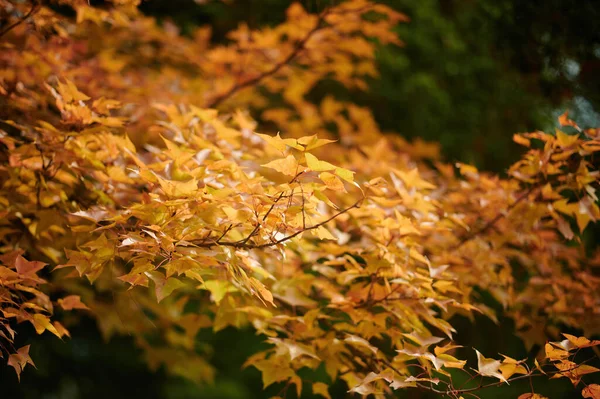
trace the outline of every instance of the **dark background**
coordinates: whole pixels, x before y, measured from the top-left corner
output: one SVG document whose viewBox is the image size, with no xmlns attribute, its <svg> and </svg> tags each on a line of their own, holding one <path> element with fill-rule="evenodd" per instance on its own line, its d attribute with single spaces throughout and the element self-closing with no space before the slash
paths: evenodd
<svg viewBox="0 0 600 399">
<path fill-rule="evenodd" d="M 372 109 L 383 130 L 396 132 L 408 138 L 418 137 L 441 143 L 445 160 L 474 163 L 481 168 L 502 173 L 520 154 L 520 149 L 511 142 L 512 133 L 556 127 L 556 117 L 567 109 L 581 127 L 600 126 L 600 19 L 600 0 L 389 0 L 384 2 L 409 16 L 412 22 L 398 27 L 398 34 L 406 44 L 403 48 L 379 47 L 377 55 L 381 77 L 371 83 L 371 92 L 359 95 L 325 82 L 312 94 L 317 98 L 327 93 L 341 99 L 350 98 Z M 277 394 L 283 385 L 276 385 L 263 392 L 259 372 L 253 368 L 241 370 L 242 363 L 262 346 L 262 338 L 249 331 L 227 329 L 217 333 L 202 331 L 197 338 L 214 347 L 211 361 L 218 371 L 215 385 L 199 386 L 180 378 L 169 376 L 163 370 L 149 371 L 130 337 L 118 337 L 104 343 L 92 320 L 85 320 L 71 331 L 73 338 L 63 342 L 48 334 L 37 336 L 23 324 L 20 341 L 33 343 L 31 352 L 38 370 L 26 369 L 19 384 L 13 370 L 0 361 L 1 398 L 63 399 L 76 398 L 266 398 Z M 191 0 L 151 0 L 143 3 L 143 11 L 162 20 L 169 19 L 180 26 L 184 34 L 197 25 L 212 25 L 214 42 L 223 42 L 225 33 L 244 20 L 252 28 L 282 22 L 289 2 L 281 0 L 210 1 L 200 6 Z M 458 329 L 458 341 L 469 347 L 476 347 L 489 356 L 498 352 L 520 359 L 535 353 L 536 347 L 528 352 L 521 341 L 514 336 L 514 326 L 510 320 L 500 317 L 500 326 L 486 319 L 452 321 Z M 580 397 L 565 379 L 552 380 L 541 379 L 534 383 L 536 391 L 554 398 Z M 507 386 L 476 392 L 481 398 L 509 398 L 530 391 L 528 381 L 524 380 Z M 302 1 L 309 11 L 317 12 L 330 1 Z M 347 388 L 339 382 L 330 389 L 333 397 L 345 397 Z M 425 394 L 411 390 L 398 392 L 398 397 L 423 398 Z M 321 369 L 312 375 L 307 371 L 306 378 L 327 378 Z M 462 355 L 475 362 L 474 352 L 470 349 Z M 308 383 L 303 389 L 310 398 Z"/>
</svg>

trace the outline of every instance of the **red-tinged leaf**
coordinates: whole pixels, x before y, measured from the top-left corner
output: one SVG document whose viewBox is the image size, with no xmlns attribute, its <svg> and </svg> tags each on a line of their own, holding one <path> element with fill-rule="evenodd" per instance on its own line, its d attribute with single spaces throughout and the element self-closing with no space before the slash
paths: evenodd
<svg viewBox="0 0 600 399">
<path fill-rule="evenodd" d="M 15 261 L 15 266 L 18 273 L 22 275 L 35 274 L 45 266 L 48 264 L 42 262 L 36 261 L 29 261 L 19 255 Z"/>
<path fill-rule="evenodd" d="M 582 395 L 584 398 L 599 399 L 600 399 L 600 385 L 596 384 L 591 384 L 587 386 L 582 390 Z"/>
<path fill-rule="evenodd" d="M 29 355 L 29 351 L 30 345 L 26 345 L 18 349 L 16 353 L 9 355 L 9 358 L 7 364 L 15 369 L 17 376 L 20 382 L 20 375 L 23 370 L 28 363 L 35 367 L 35 365 Z"/>
<path fill-rule="evenodd" d="M 85 310 L 89 310 L 89 309 L 85 304 L 81 302 L 81 300 L 80 296 L 76 295 L 70 295 L 57 301 L 60 306 L 65 310 L 81 309 Z"/>
<path fill-rule="evenodd" d="M 577 124 L 572 120 L 568 118 L 568 112 L 570 111 L 566 111 L 558 117 L 558 121 L 561 126 L 569 126 L 573 127 L 578 130 L 581 131 L 581 130 Z"/>
</svg>

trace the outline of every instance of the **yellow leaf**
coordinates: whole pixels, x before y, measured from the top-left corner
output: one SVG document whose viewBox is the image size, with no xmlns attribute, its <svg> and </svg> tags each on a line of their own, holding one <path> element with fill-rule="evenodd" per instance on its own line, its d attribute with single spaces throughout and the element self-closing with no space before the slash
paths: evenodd
<svg viewBox="0 0 600 399">
<path fill-rule="evenodd" d="M 312 391 L 314 395 L 320 395 L 326 398 L 327 399 L 331 399 L 331 397 L 328 391 L 328 385 L 324 383 L 321 382 L 317 382 L 312 384 Z"/>
<path fill-rule="evenodd" d="M 321 226 L 320 226 L 315 229 L 311 230 L 314 235 L 323 240 L 337 240 L 325 227 Z"/>
<path fill-rule="evenodd" d="M 262 372 L 263 387 L 265 388 L 274 383 L 287 380 L 295 376 L 295 372 L 290 367 L 287 357 L 281 356 L 275 356 L 268 359 L 259 360 L 251 363 L 250 364 Z"/>
<path fill-rule="evenodd" d="M 354 183 L 354 173 L 356 172 L 353 172 L 347 169 L 341 168 L 336 168 L 335 170 L 335 174 L 342 179 L 350 183 Z"/>
<path fill-rule="evenodd" d="M 273 169 L 279 172 L 292 177 L 297 175 L 299 171 L 299 165 L 296 159 L 293 155 L 289 155 L 285 158 L 276 160 L 260 166 Z"/>
<path fill-rule="evenodd" d="M 478 172 L 477 168 L 471 165 L 460 163 L 456 163 L 456 167 L 459 168 L 460 173 L 463 175 L 476 175 L 479 173 Z"/>
<path fill-rule="evenodd" d="M 568 148 L 574 145 L 579 139 L 579 134 L 575 135 L 569 135 L 557 129 L 556 132 L 557 141 L 559 145 L 563 148 Z"/>
<path fill-rule="evenodd" d="M 600 340 L 595 340 L 591 341 L 585 337 L 576 337 L 572 335 L 563 333 L 562 335 L 570 341 L 574 346 L 578 348 L 582 348 L 600 345 Z"/>
<path fill-rule="evenodd" d="M 405 333 L 401 334 L 421 347 L 428 347 L 428 346 L 439 342 L 443 340 L 444 338 L 426 335 L 420 333 L 415 330 L 409 334 Z"/>
<path fill-rule="evenodd" d="M 526 393 L 519 396 L 518 399 L 548 399 L 548 398 L 539 394 L 535 393 Z"/>
<path fill-rule="evenodd" d="M 80 92 L 77 88 L 73 82 L 68 79 L 65 79 L 65 83 L 58 82 L 58 91 L 63 99 L 68 103 L 73 102 L 86 101 L 91 98 Z"/>
<path fill-rule="evenodd" d="M 169 296 L 175 290 L 185 286 L 183 282 L 173 277 L 167 278 L 160 272 L 153 271 L 145 273 L 154 281 L 155 287 L 155 292 L 158 302 L 161 302 L 165 298 Z"/>
<path fill-rule="evenodd" d="M 499 379 L 502 381 L 507 382 L 505 377 L 499 372 L 499 368 L 502 363 L 498 360 L 483 357 L 480 352 L 476 350 L 477 357 L 478 363 L 478 371 L 480 375 L 485 376 L 494 377 Z"/>
<path fill-rule="evenodd" d="M 160 177 L 156 176 L 161 187 L 166 196 L 173 197 L 181 197 L 190 196 L 198 192 L 198 181 L 194 178 L 185 182 L 167 180 Z"/>
<path fill-rule="evenodd" d="M 355 346 L 357 346 L 365 348 L 372 352 L 373 354 L 377 354 L 378 350 L 378 348 L 377 348 L 372 345 L 366 340 L 360 337 L 353 335 L 348 335 L 348 337 L 344 339 L 344 341 L 354 345 Z"/>
<path fill-rule="evenodd" d="M 319 172 L 326 171 L 335 170 L 337 167 L 325 161 L 321 161 L 319 160 L 313 155 L 309 153 L 306 153 L 305 156 L 307 164 L 308 167 L 313 171 Z"/>
<path fill-rule="evenodd" d="M 203 283 L 202 288 L 210 291 L 211 295 L 211 300 L 218 304 L 224 297 L 228 292 L 234 292 L 237 290 L 228 281 L 222 280 L 210 280 Z"/>
<path fill-rule="evenodd" d="M 526 368 L 518 364 L 510 363 L 503 363 L 499 368 L 499 369 L 504 377 L 508 380 L 513 374 L 526 374 L 528 373 Z"/>
<path fill-rule="evenodd" d="M 526 147 L 530 147 L 531 143 L 530 140 L 520 134 L 514 134 L 513 137 L 513 141 L 518 144 L 522 145 Z"/>
<path fill-rule="evenodd" d="M 55 335 L 60 338 L 62 336 L 51 323 L 49 317 L 41 314 L 34 314 L 33 317 L 32 323 L 35 329 L 38 334 L 42 334 L 46 329 Z"/>
<path fill-rule="evenodd" d="M 319 177 L 327 187 L 328 188 L 335 191 L 345 191 L 344 185 L 340 179 L 336 176 L 328 172 L 323 172 L 319 174 Z"/>
<path fill-rule="evenodd" d="M 564 359 L 568 357 L 570 353 L 566 351 L 555 347 L 549 343 L 545 343 L 545 350 L 546 358 L 553 360 Z"/>
<path fill-rule="evenodd" d="M 422 179 L 420 176 L 417 167 L 407 172 L 400 170 L 394 169 L 394 173 L 403 180 L 405 184 L 408 188 L 427 189 L 434 189 L 436 186 Z"/>
</svg>

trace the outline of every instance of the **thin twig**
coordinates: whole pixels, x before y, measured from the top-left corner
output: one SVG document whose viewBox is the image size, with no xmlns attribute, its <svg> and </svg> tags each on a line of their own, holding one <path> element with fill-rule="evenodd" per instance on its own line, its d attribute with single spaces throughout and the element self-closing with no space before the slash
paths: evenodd
<svg viewBox="0 0 600 399">
<path fill-rule="evenodd" d="M 242 82 L 238 82 L 226 92 L 216 97 L 205 106 L 208 108 L 212 108 L 216 107 L 242 89 L 255 85 L 264 79 L 273 75 L 291 62 L 304 48 L 309 39 L 317 32 L 323 28 L 322 24 L 325 16 L 328 12 L 326 9 L 319 17 L 317 23 L 296 45 L 290 54 L 284 59 L 265 72 L 261 73 L 254 77 Z"/>
<path fill-rule="evenodd" d="M 487 222 L 485 226 L 478 230 L 466 235 L 456 244 L 448 249 L 449 251 L 453 251 L 458 249 L 471 240 L 480 235 L 485 233 L 492 228 L 496 226 L 494 225 L 503 218 L 507 216 L 511 210 L 528 197 L 534 190 L 538 188 L 538 185 L 533 185 L 503 212 L 498 214 L 491 220 Z"/>
<path fill-rule="evenodd" d="M 4 36 L 6 34 L 13 29 L 25 21 L 40 9 L 40 4 L 36 1 L 35 0 L 31 8 L 27 14 L 12 24 L 0 31 L 0 37 Z"/>
<path fill-rule="evenodd" d="M 260 249 L 275 246 L 291 239 L 307 231 L 313 230 L 323 226 L 341 215 L 355 208 L 359 208 L 363 198 L 362 198 L 350 206 L 341 210 L 325 220 L 312 226 L 302 229 L 280 239 L 266 243 L 260 244 L 255 244 L 244 242 L 244 240 L 232 242 L 219 242 L 215 241 L 207 243 L 196 243 L 192 241 L 192 243 L 198 247 L 209 248 L 216 246 L 224 246 L 242 249 Z"/>
</svg>

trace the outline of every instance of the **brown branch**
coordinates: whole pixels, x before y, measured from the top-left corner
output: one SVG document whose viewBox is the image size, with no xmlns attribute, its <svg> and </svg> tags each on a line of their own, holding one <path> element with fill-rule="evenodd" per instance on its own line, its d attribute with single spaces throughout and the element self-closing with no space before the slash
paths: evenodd
<svg viewBox="0 0 600 399">
<path fill-rule="evenodd" d="M 472 392 L 491 387 L 499 386 L 505 384 L 505 381 L 499 381 L 491 383 L 478 385 L 477 387 L 456 389 L 449 388 L 445 391 L 417 383 L 418 387 L 424 390 L 428 390 L 437 393 L 447 395 L 458 395 Z M 544 374 L 540 373 L 534 374 L 533 372 L 526 374 L 510 378 L 506 381 L 511 382 L 534 377 L 546 376 L 551 377 L 558 374 L 566 373 L 573 371 L 592 360 L 596 357 L 594 357 L 587 359 L 573 367 L 569 369 L 551 371 Z"/>
<path fill-rule="evenodd" d="M 296 58 L 305 47 L 306 44 L 314 34 L 323 28 L 324 17 L 328 14 L 329 10 L 328 9 L 319 15 L 317 23 L 296 45 L 290 54 L 284 59 L 276 64 L 270 69 L 261 73 L 254 77 L 242 82 L 238 82 L 227 91 L 215 98 L 206 105 L 207 108 L 212 108 L 216 107 L 239 91 L 243 89 L 257 84 L 264 79 L 273 75 Z"/>
<path fill-rule="evenodd" d="M 363 198 L 362 198 L 350 206 L 341 210 L 325 220 L 312 226 L 302 229 L 280 239 L 266 243 L 260 244 L 254 244 L 245 242 L 245 240 L 232 242 L 225 242 L 215 241 L 207 243 L 199 243 L 197 244 L 192 241 L 195 246 L 205 248 L 210 248 L 216 246 L 224 246 L 242 249 L 260 249 L 275 246 L 284 242 L 292 239 L 304 232 L 316 229 L 328 223 L 343 214 L 355 208 L 359 208 Z"/>
<path fill-rule="evenodd" d="M 4 36 L 6 34 L 13 29 L 25 21 L 35 13 L 41 8 L 39 3 L 35 0 L 31 8 L 27 14 L 12 24 L 8 26 L 0 31 L 0 37 Z"/>
<path fill-rule="evenodd" d="M 528 197 L 533 191 L 539 187 L 538 185 L 533 185 L 513 203 L 507 207 L 507 209 L 502 213 L 498 213 L 493 219 L 489 221 L 480 229 L 462 237 L 459 242 L 448 249 L 449 251 L 453 251 L 458 249 L 468 242 L 480 235 L 485 233 L 489 230 L 495 227 L 495 224 L 503 218 L 507 216 L 509 212 L 513 209 L 520 203 Z"/>
</svg>

